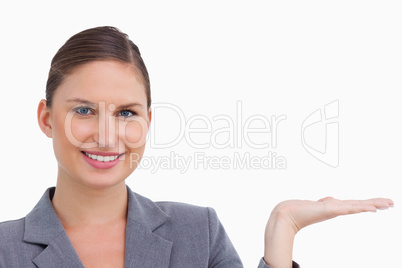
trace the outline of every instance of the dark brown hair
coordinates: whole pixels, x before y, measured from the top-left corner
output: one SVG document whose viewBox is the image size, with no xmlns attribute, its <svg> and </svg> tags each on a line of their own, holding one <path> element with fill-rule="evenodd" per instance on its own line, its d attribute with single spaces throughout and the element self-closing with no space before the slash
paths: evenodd
<svg viewBox="0 0 402 268">
<path fill-rule="evenodd" d="M 147 70 L 138 48 L 129 38 L 127 34 L 114 27 L 108 26 L 90 28 L 80 32 L 71 37 L 56 53 L 52 60 L 46 87 L 46 93 L 47 107 L 51 108 L 53 96 L 56 90 L 61 84 L 66 76 L 72 72 L 77 67 L 89 62 L 100 60 L 116 60 L 125 63 L 132 64 L 135 69 L 139 72 L 141 81 L 145 87 L 147 99 L 147 109 L 151 104 L 150 82 Z"/>
</svg>

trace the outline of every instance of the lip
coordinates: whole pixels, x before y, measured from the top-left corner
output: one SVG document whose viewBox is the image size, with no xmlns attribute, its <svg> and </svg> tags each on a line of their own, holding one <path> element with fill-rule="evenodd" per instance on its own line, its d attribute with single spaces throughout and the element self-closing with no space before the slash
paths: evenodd
<svg viewBox="0 0 402 268">
<path fill-rule="evenodd" d="M 80 152 L 85 152 L 85 153 L 97 155 L 104 156 L 117 156 L 121 154 L 114 152 L 108 152 L 92 151 L 82 151 Z"/>
<path fill-rule="evenodd" d="M 121 156 L 125 154 L 124 153 L 122 154 L 102 152 L 92 152 L 92 153 L 88 151 L 81 151 L 83 157 L 88 164 L 97 169 L 109 169 L 115 166 L 119 163 L 120 159 Z M 85 153 L 93 154 L 97 155 L 108 156 L 114 156 L 118 155 L 119 157 L 118 156 L 115 160 L 107 162 L 103 162 L 95 160 L 87 156 Z"/>
</svg>

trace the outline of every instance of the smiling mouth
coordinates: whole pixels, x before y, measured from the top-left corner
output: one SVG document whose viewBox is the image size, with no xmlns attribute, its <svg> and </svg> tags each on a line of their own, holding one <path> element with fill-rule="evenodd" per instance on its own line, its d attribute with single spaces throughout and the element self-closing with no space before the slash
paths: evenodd
<svg viewBox="0 0 402 268">
<path fill-rule="evenodd" d="M 88 153 L 84 151 L 80 151 L 88 157 L 94 160 L 101 162 L 110 162 L 114 161 L 123 155 L 124 153 L 117 155 L 106 156 L 93 154 Z"/>
</svg>

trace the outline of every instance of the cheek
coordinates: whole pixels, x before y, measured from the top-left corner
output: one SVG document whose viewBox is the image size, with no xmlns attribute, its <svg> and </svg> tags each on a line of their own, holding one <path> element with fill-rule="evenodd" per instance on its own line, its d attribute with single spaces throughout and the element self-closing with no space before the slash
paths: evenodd
<svg viewBox="0 0 402 268">
<path fill-rule="evenodd" d="M 80 120 L 76 119 L 71 122 L 71 131 L 74 136 L 79 140 L 83 142 L 88 139 L 88 137 L 92 136 L 96 127 L 96 122 L 92 122 L 95 120 Z"/>
<path fill-rule="evenodd" d="M 148 132 L 148 125 L 146 121 L 141 117 L 137 117 L 131 121 L 125 121 L 120 123 L 119 126 L 119 135 L 121 140 L 123 140 L 126 145 L 132 149 L 136 149 L 141 147 L 145 145 L 146 141 L 146 136 Z"/>
<path fill-rule="evenodd" d="M 64 135 L 67 141 L 72 145 L 76 147 L 83 147 L 83 144 L 91 143 L 91 147 L 93 141 L 92 137 L 97 124 L 91 119 L 79 119 L 74 117 L 70 118 L 66 117 L 66 119 L 63 124 Z"/>
</svg>

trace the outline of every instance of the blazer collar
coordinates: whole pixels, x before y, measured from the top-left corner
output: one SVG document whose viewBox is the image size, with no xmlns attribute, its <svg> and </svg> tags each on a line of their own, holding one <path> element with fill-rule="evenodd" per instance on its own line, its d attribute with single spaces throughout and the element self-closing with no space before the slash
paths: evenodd
<svg viewBox="0 0 402 268">
<path fill-rule="evenodd" d="M 126 231 L 125 260 L 125 267 L 169 267 L 171 249 L 173 244 L 171 241 L 166 240 L 153 232 L 171 218 L 154 203 L 148 199 L 131 191 L 127 185 L 128 197 L 128 213 Z M 32 211 L 25 217 L 25 226 L 24 241 L 29 243 L 45 245 L 47 246 L 33 261 L 39 268 L 56 267 L 75 267 L 84 268 L 56 213 L 52 205 L 51 200 L 56 189 L 53 187 L 47 190 Z"/>
</svg>

